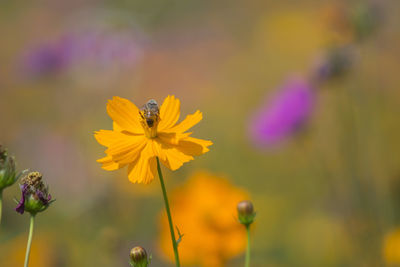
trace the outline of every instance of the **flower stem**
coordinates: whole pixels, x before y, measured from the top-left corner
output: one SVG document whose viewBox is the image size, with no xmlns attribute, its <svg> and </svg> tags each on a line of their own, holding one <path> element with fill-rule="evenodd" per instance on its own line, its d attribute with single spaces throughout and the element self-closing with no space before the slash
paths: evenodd
<svg viewBox="0 0 400 267">
<path fill-rule="evenodd" d="M 31 213 L 30 221 L 30 225 L 28 241 L 27 246 L 26 252 L 25 259 L 24 267 L 28 267 L 29 258 L 31 247 L 33 232 L 34 225 L 34 221 L 35 215 L 32 215 Z"/>
<path fill-rule="evenodd" d="M 165 205 L 167 216 L 168 218 L 170 231 L 171 235 L 172 243 L 174 251 L 176 266 L 180 267 L 178 248 L 177 242 L 175 237 L 174 228 L 171 215 L 168 199 L 167 194 L 164 183 L 160 165 L 158 157 L 157 158 L 157 168 L 159 176 L 161 187 L 162 188 Z"/>
<path fill-rule="evenodd" d="M 245 261 L 245 267 L 250 267 L 250 225 L 246 225 L 247 239 L 247 247 Z"/>
</svg>

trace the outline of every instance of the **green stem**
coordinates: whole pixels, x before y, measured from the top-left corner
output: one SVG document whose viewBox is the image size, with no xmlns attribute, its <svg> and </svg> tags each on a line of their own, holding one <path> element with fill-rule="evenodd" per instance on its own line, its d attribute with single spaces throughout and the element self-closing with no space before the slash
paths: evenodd
<svg viewBox="0 0 400 267">
<path fill-rule="evenodd" d="M 246 225 L 247 239 L 247 247 L 245 261 L 245 267 L 250 267 L 250 225 Z"/>
<path fill-rule="evenodd" d="M 31 213 L 30 221 L 30 225 L 28 241 L 27 246 L 25 258 L 25 262 L 24 267 L 28 267 L 29 258 L 31 247 L 33 232 L 34 225 L 34 221 L 35 215 L 32 215 Z"/>
<path fill-rule="evenodd" d="M 174 251 L 176 266 L 180 267 L 178 248 L 177 242 L 175 237 L 174 228 L 171 215 L 168 199 L 167 194 L 164 183 L 160 165 L 158 157 L 157 158 L 157 168 L 159 176 L 161 187 L 162 188 L 165 205 L 166 211 L 168 218 L 170 231 L 171 235 L 172 243 Z"/>
</svg>

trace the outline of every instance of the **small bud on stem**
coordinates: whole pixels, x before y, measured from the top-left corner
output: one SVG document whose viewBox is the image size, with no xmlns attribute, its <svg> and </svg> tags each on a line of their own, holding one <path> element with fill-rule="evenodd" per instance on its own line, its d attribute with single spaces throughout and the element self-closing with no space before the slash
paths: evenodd
<svg viewBox="0 0 400 267">
<path fill-rule="evenodd" d="M 21 173 L 17 175 L 16 170 L 16 166 L 15 161 L 13 157 L 9 156 L 7 150 L 5 149 L 0 145 L 0 191 L 1 191 L 5 188 L 10 186 L 15 183 L 16 180 L 20 177 L 22 173 Z"/>
<path fill-rule="evenodd" d="M 245 226 L 246 227 L 247 237 L 247 246 L 245 260 L 245 267 L 249 267 L 250 265 L 250 226 L 254 221 L 256 214 L 254 211 L 254 208 L 252 202 L 248 200 L 246 200 L 238 203 L 237 207 L 238 213 L 239 222 Z"/>
<path fill-rule="evenodd" d="M 147 267 L 150 262 L 150 259 L 148 259 L 147 253 L 145 249 L 142 247 L 139 246 L 132 248 L 130 252 L 130 265 L 134 267 Z"/>
<path fill-rule="evenodd" d="M 247 226 L 248 226 L 253 223 L 256 213 L 254 212 L 254 208 L 252 202 L 247 200 L 246 200 L 238 203 L 237 207 L 238 213 L 239 222 L 244 225 Z"/>
</svg>

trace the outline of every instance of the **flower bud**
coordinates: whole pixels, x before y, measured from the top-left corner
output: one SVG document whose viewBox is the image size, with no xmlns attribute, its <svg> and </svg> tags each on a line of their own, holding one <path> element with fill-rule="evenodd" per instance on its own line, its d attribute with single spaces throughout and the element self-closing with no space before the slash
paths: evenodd
<svg viewBox="0 0 400 267">
<path fill-rule="evenodd" d="M 327 51 L 326 54 L 318 58 L 314 64 L 313 77 L 315 82 L 319 83 L 334 79 L 342 77 L 347 74 L 350 70 L 357 58 L 356 52 L 353 46 L 348 45 L 346 46 L 341 46 L 332 48 Z"/>
<path fill-rule="evenodd" d="M 133 248 L 132 248 L 130 252 L 130 265 L 134 267 L 147 267 L 150 262 L 150 261 L 148 258 L 146 250 L 142 247 L 138 246 Z"/>
<path fill-rule="evenodd" d="M 246 200 L 238 203 L 237 208 L 238 212 L 238 216 L 240 223 L 246 226 L 248 226 L 253 222 L 256 215 L 253 205 L 251 201 Z"/>
<path fill-rule="evenodd" d="M 48 208 L 48 207 L 51 202 L 51 196 L 48 192 L 48 186 L 46 186 L 42 180 L 42 174 L 38 172 L 31 172 L 21 180 L 22 184 L 20 186 L 22 194 L 21 199 L 18 204 L 15 210 L 19 213 L 22 214 L 26 211 L 34 215 L 39 212 L 41 212 Z"/>
<path fill-rule="evenodd" d="M 15 181 L 21 176 L 16 174 L 16 168 L 14 158 L 9 156 L 7 152 L 7 150 L 3 149 L 0 144 L 0 191 L 1 191 L 5 188 L 15 183 Z"/>
</svg>

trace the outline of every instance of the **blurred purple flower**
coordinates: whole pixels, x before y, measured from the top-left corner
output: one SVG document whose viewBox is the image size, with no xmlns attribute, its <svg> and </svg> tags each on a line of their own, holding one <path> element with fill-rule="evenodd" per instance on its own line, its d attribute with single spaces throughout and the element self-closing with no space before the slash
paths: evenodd
<svg viewBox="0 0 400 267">
<path fill-rule="evenodd" d="M 309 118 L 314 106 L 314 93 L 311 84 L 304 79 L 297 77 L 287 80 L 285 83 L 276 95 L 275 95 L 254 114 L 249 127 L 250 136 L 253 142 L 258 146 L 266 147 L 276 145 L 297 131 L 307 120 Z"/>
<path fill-rule="evenodd" d="M 141 55 L 141 49 L 133 35 L 127 32 L 104 32 L 96 31 L 65 35 L 60 38 L 47 43 L 43 43 L 33 48 L 29 48 L 27 53 L 22 58 L 23 69 L 28 75 L 39 76 L 54 73 L 75 67 L 85 66 L 91 68 L 111 69 L 118 65 L 124 67 L 136 62 Z"/>
<path fill-rule="evenodd" d="M 46 43 L 30 49 L 23 58 L 23 65 L 24 71 L 32 75 L 37 75 L 53 73 L 57 72 L 68 66 L 68 64 L 71 60 L 71 56 L 72 52 L 73 44 L 72 40 L 64 39 L 58 41 L 54 43 Z"/>
</svg>

